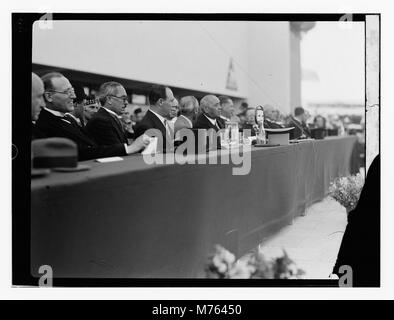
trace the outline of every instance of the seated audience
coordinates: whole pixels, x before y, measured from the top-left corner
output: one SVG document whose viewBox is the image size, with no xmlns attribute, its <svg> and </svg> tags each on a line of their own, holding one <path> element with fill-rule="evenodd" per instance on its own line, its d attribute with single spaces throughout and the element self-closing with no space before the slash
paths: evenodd
<svg viewBox="0 0 394 320">
<path fill-rule="evenodd" d="M 100 86 L 98 95 L 102 106 L 99 111 L 95 114 L 87 124 L 86 128 L 91 137 L 100 145 L 128 144 L 127 136 L 120 118 L 124 112 L 126 107 L 128 104 L 128 97 L 125 88 L 120 83 L 114 82 L 106 82 Z"/>
<path fill-rule="evenodd" d="M 194 125 L 194 128 L 199 129 L 213 129 L 218 132 L 219 130 L 225 128 L 225 121 L 222 119 L 220 117 L 221 108 L 219 99 L 213 95 L 206 95 L 201 99 L 200 104 L 200 108 L 202 113 L 198 116 Z"/>
<path fill-rule="evenodd" d="M 46 137 L 44 133 L 38 129 L 35 123 L 39 116 L 41 109 L 46 106 L 44 98 L 44 85 L 41 79 L 34 73 L 32 73 L 31 96 L 32 94 L 31 107 L 31 119 L 32 119 L 31 138 L 32 140 L 37 139 L 44 138 Z"/>
<path fill-rule="evenodd" d="M 149 139 L 145 137 L 135 141 L 132 145 L 128 146 L 127 144 L 120 143 L 107 146 L 100 146 L 79 127 L 68 120 L 65 114 L 73 111 L 74 107 L 73 101 L 75 97 L 74 89 L 68 79 L 58 72 L 51 72 L 42 77 L 45 91 L 44 94 L 46 105 L 42 110 L 36 123 L 38 129 L 42 131 L 47 137 L 62 137 L 67 138 L 75 142 L 78 147 L 79 161 L 114 156 L 122 156 L 140 151 L 149 143 Z"/>
<path fill-rule="evenodd" d="M 295 129 L 290 131 L 290 139 L 297 139 L 310 138 L 311 136 L 310 130 L 306 124 L 306 119 L 307 121 L 308 114 L 306 114 L 304 108 L 300 107 L 296 107 L 294 111 L 294 116 L 290 116 L 289 119 L 289 123 L 288 121 L 287 127 L 294 127 Z"/>
</svg>

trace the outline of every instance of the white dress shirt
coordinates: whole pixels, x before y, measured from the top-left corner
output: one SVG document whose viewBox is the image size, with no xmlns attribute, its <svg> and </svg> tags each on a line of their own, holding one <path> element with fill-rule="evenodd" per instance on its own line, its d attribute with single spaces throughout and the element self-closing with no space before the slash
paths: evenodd
<svg viewBox="0 0 394 320">
<path fill-rule="evenodd" d="M 206 115 L 204 113 L 204 115 L 212 124 L 213 125 L 217 127 L 218 129 L 219 127 L 217 124 L 217 120 L 216 119 L 212 119 Z"/>
</svg>

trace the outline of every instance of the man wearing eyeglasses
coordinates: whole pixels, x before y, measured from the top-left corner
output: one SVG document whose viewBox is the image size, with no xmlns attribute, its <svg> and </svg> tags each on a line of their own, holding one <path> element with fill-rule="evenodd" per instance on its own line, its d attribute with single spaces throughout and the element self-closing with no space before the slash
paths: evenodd
<svg viewBox="0 0 394 320">
<path fill-rule="evenodd" d="M 74 108 L 73 103 L 75 96 L 74 90 L 69 80 L 60 73 L 54 72 L 42 76 L 42 80 L 44 84 L 44 97 L 47 105 L 41 111 L 38 119 L 36 123 L 37 128 L 43 132 L 48 137 L 61 137 L 71 139 L 78 145 L 79 161 L 116 156 L 122 156 L 140 151 L 149 143 L 149 137 L 143 136 L 131 145 L 120 143 L 107 146 L 100 146 L 78 126 L 68 120 L 66 114 L 72 112 Z"/>
<path fill-rule="evenodd" d="M 110 145 L 122 143 L 128 143 L 127 136 L 120 118 L 121 118 L 128 103 L 128 97 L 125 88 L 120 83 L 111 81 L 112 82 L 107 82 L 101 85 L 98 95 L 102 106 L 98 112 L 93 116 L 87 124 L 86 128 L 90 136 L 100 145 Z"/>
</svg>

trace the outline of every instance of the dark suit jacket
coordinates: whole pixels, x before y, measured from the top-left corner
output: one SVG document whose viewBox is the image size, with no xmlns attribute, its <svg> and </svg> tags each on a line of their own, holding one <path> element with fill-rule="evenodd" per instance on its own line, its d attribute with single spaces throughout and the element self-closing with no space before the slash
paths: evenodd
<svg viewBox="0 0 394 320">
<path fill-rule="evenodd" d="M 100 145 L 112 145 L 117 144 L 124 143 L 128 144 L 127 136 L 119 119 L 115 119 L 115 115 L 111 114 L 103 108 L 100 108 L 98 112 L 94 114 L 87 124 L 86 129 L 90 136 Z"/>
<path fill-rule="evenodd" d="M 38 129 L 36 125 L 32 122 L 31 125 L 31 140 L 46 138 L 46 136 L 42 131 Z"/>
<path fill-rule="evenodd" d="M 304 124 L 302 124 L 298 121 L 292 117 L 290 117 L 288 122 L 287 127 L 295 127 L 295 129 L 290 131 L 290 139 L 297 139 L 304 135 L 308 138 L 312 137 L 311 136 L 311 133 L 308 127 Z"/>
<path fill-rule="evenodd" d="M 264 128 L 269 129 L 277 129 L 284 128 L 284 125 L 281 124 L 277 122 L 269 120 L 270 119 L 265 118 L 264 121 Z"/>
<path fill-rule="evenodd" d="M 39 130 L 48 137 L 60 137 L 67 138 L 73 141 L 77 144 L 78 148 L 79 159 L 80 161 L 113 156 L 123 156 L 127 154 L 124 145 L 120 143 L 109 146 L 100 146 L 91 138 L 84 133 L 81 128 L 67 122 L 47 111 L 44 108 L 40 113 L 39 118 L 36 123 L 37 129 Z"/>
<path fill-rule="evenodd" d="M 225 128 L 225 121 L 221 118 L 220 117 L 216 118 L 217 124 L 219 128 L 218 128 L 211 123 L 204 114 L 200 114 L 196 120 L 194 127 L 196 129 L 214 129 L 216 132 L 220 130 L 218 129 L 222 129 Z"/>
<path fill-rule="evenodd" d="M 148 129 L 156 129 L 160 130 L 161 133 L 163 138 L 163 144 L 158 143 L 158 150 L 161 151 L 165 152 L 167 150 L 172 150 L 173 148 L 171 144 L 173 138 L 169 136 L 164 125 L 161 121 L 154 113 L 149 110 L 148 110 L 145 115 L 143 119 L 136 125 L 135 130 L 135 136 L 136 138 L 140 136 L 145 133 Z"/>
</svg>

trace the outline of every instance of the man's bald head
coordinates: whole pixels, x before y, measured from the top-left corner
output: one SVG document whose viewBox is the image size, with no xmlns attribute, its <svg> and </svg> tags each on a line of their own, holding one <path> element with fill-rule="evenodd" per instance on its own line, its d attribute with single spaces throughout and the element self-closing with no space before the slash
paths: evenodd
<svg viewBox="0 0 394 320">
<path fill-rule="evenodd" d="M 180 99 L 179 109 L 181 113 L 182 114 L 186 116 L 197 114 L 199 105 L 198 102 L 198 100 L 193 96 L 185 96 Z"/>
<path fill-rule="evenodd" d="M 201 99 L 200 104 L 201 109 L 204 114 L 213 119 L 219 117 L 221 109 L 220 102 L 218 98 L 214 95 L 206 95 Z"/>
<path fill-rule="evenodd" d="M 43 93 L 44 95 L 44 85 L 40 77 L 34 73 L 32 73 L 32 87 L 31 92 L 32 96 L 31 105 L 31 113 L 32 121 L 36 121 L 38 118 L 41 108 L 45 107 L 45 103 Z"/>
<path fill-rule="evenodd" d="M 269 104 L 265 104 L 263 107 L 264 109 L 264 113 L 265 117 L 269 119 L 269 120 L 276 121 L 278 116 L 279 112 L 278 110 L 274 108 L 275 107 Z"/>
</svg>

